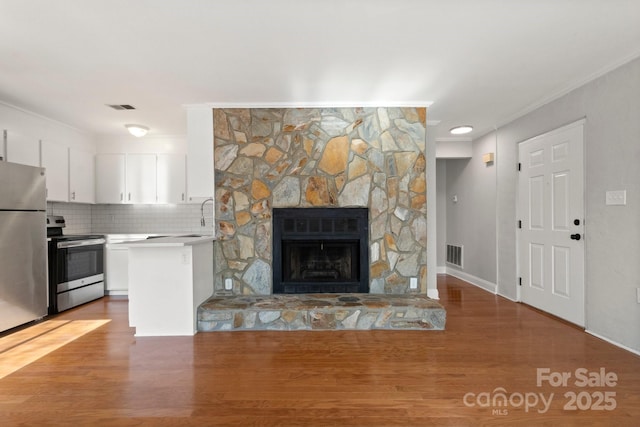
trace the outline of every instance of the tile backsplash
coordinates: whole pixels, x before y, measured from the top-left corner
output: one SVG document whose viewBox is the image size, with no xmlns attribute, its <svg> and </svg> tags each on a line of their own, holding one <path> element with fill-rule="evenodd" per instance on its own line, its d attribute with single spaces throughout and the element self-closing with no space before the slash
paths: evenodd
<svg viewBox="0 0 640 427">
<path fill-rule="evenodd" d="M 121 234 L 138 233 L 142 234 L 179 233 L 213 233 L 212 214 L 213 210 L 212 203 L 205 204 L 204 211 L 206 223 L 205 227 L 201 227 L 201 217 L 200 204 L 168 205 L 95 205 L 68 203 L 47 203 L 47 215 L 63 215 L 66 220 L 65 234 L 85 234 L 89 233 L 102 234 Z"/>
<path fill-rule="evenodd" d="M 92 205 L 73 203 L 57 203 L 47 202 L 47 215 L 60 215 L 64 217 L 66 222 L 66 226 L 64 230 L 64 234 L 88 234 L 92 232 Z"/>
</svg>

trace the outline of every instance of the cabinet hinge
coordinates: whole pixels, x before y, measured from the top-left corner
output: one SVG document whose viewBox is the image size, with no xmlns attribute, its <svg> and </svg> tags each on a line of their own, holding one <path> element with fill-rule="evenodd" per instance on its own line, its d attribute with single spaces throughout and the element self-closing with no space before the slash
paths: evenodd
<svg viewBox="0 0 640 427">
<path fill-rule="evenodd" d="M 522 277 L 519 277 L 519 286 L 522 286 Z"/>
<path fill-rule="evenodd" d="M 520 220 L 518 220 L 518 228 L 521 229 L 522 227 L 522 221 Z"/>
<path fill-rule="evenodd" d="M 521 171 L 521 163 L 518 163 L 518 171 Z"/>
</svg>

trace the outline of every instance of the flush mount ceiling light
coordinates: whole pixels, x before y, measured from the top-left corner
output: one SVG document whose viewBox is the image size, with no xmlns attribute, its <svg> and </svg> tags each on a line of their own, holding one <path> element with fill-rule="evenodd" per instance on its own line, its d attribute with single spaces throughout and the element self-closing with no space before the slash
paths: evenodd
<svg viewBox="0 0 640 427">
<path fill-rule="evenodd" d="M 454 135 L 461 135 L 469 133 L 473 130 L 473 127 L 469 125 L 461 125 L 463 126 L 458 126 L 450 129 L 450 133 Z"/>
<path fill-rule="evenodd" d="M 148 133 L 149 129 L 149 128 L 145 126 L 136 124 L 125 124 L 125 126 L 129 132 L 133 135 L 137 137 L 142 137 Z"/>
</svg>

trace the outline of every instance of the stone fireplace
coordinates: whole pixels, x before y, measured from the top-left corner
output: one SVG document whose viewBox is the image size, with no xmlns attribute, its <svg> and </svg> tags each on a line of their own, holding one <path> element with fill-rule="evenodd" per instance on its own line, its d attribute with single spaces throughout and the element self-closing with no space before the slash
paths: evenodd
<svg viewBox="0 0 640 427">
<path fill-rule="evenodd" d="M 214 109 L 215 215 L 217 239 L 214 243 L 216 293 L 225 293 L 224 283 L 231 279 L 233 294 L 262 295 L 286 292 L 317 292 L 362 292 L 396 294 L 426 293 L 426 208 L 425 140 L 426 108 L 374 108 Z M 289 226 L 306 228 L 306 235 L 295 237 L 277 230 L 276 222 L 286 210 L 300 208 L 305 210 L 326 209 L 322 219 L 339 210 L 360 209 L 365 213 L 365 240 L 349 234 L 349 221 L 339 218 L 330 224 L 336 239 L 314 236 L 316 224 L 322 231 L 323 223 L 308 218 L 299 223 L 289 221 Z M 274 246 L 275 234 L 285 245 Z"/>
</svg>

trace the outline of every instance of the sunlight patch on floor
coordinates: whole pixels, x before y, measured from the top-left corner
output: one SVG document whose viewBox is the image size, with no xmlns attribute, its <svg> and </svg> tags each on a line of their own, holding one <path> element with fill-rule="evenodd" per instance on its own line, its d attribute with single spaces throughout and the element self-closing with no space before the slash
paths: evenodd
<svg viewBox="0 0 640 427">
<path fill-rule="evenodd" d="M 12 373 L 90 332 L 111 321 L 110 319 L 101 319 L 97 320 L 50 320 L 19 331 L 4 337 L 0 338 L 0 379 Z"/>
</svg>

